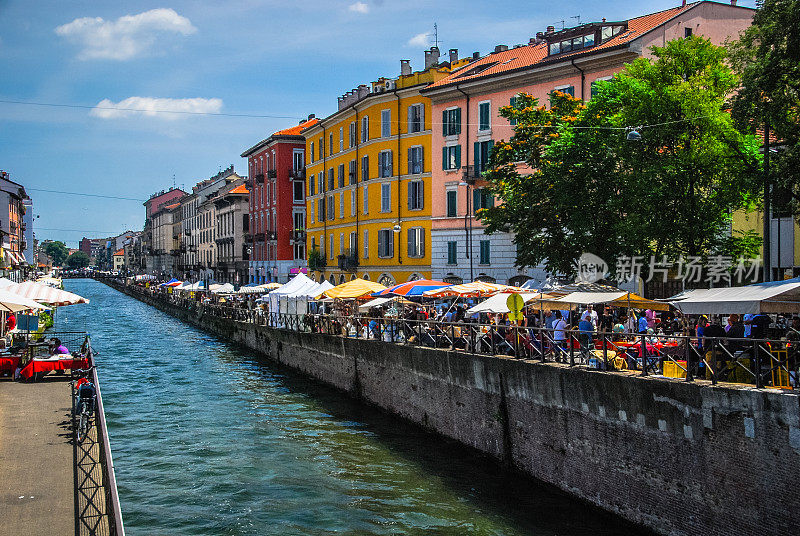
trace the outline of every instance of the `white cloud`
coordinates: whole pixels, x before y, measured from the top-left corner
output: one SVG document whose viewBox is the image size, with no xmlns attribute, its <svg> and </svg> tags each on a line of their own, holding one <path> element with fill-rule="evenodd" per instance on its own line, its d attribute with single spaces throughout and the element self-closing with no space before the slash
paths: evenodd
<svg viewBox="0 0 800 536">
<path fill-rule="evenodd" d="M 421 33 L 412 37 L 407 43 L 408 46 L 417 47 L 422 47 L 424 48 L 428 46 L 430 37 L 430 33 Z"/>
<path fill-rule="evenodd" d="M 107 21 L 99 17 L 94 18 L 88 17 L 76 19 L 55 29 L 56 34 L 82 46 L 82 50 L 79 54 L 79 59 L 98 59 L 127 60 L 146 53 L 153 45 L 160 34 L 172 34 L 189 35 L 197 31 L 188 19 L 179 15 L 172 9 L 160 8 L 133 15 L 127 15 L 119 18 L 115 21 Z"/>
<path fill-rule="evenodd" d="M 369 12 L 369 7 L 366 3 L 362 2 L 356 2 L 348 6 L 350 11 L 365 14 Z"/>
<path fill-rule="evenodd" d="M 174 120 L 188 117 L 194 114 L 205 113 L 219 113 L 223 104 L 222 100 L 218 98 L 193 98 L 181 99 L 138 97 L 130 97 L 119 102 L 115 103 L 108 99 L 103 99 L 90 111 L 90 115 L 96 117 L 104 119 L 115 119 L 136 116 L 144 116 L 157 117 L 168 120 Z"/>
</svg>

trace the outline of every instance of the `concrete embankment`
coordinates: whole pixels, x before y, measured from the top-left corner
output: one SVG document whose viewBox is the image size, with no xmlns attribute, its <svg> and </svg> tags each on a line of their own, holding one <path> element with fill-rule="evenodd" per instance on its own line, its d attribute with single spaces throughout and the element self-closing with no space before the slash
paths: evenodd
<svg viewBox="0 0 800 536">
<path fill-rule="evenodd" d="M 163 311 L 228 340 L 239 343 L 365 401 L 492 456 L 508 466 L 563 489 L 598 506 L 665 535 L 754 535 L 795 533 L 797 510 L 800 504 L 797 479 L 800 474 L 800 398 L 793 393 L 630 376 L 498 357 L 475 356 L 463 353 L 276 329 L 214 317 L 169 304 L 111 282 L 112 286 Z"/>
</svg>

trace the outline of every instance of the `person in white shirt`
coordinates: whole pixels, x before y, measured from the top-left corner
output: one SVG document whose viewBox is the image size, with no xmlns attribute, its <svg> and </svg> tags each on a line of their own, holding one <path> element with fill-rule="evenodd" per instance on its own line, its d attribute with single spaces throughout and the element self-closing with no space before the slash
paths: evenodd
<svg viewBox="0 0 800 536">
<path fill-rule="evenodd" d="M 586 311 L 584 311 L 581 317 L 581 320 L 588 320 L 592 325 L 595 331 L 597 331 L 598 323 L 598 317 L 597 312 L 593 310 L 593 306 L 588 304 Z"/>
</svg>

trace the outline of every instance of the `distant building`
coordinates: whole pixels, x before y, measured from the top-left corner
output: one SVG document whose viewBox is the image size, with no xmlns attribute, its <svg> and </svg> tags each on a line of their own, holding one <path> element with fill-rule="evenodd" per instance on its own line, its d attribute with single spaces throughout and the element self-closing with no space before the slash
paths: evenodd
<svg viewBox="0 0 800 536">
<path fill-rule="evenodd" d="M 28 247 L 26 239 L 24 217 L 26 213 L 26 203 L 29 199 L 23 186 L 10 180 L 8 172 L 0 171 L 0 237 L 2 244 L 0 271 L 4 276 L 15 281 L 21 281 L 28 266 L 23 253 Z"/>
<path fill-rule="evenodd" d="M 312 115 L 296 126 L 279 131 L 240 154 L 248 159 L 249 185 L 251 194 L 249 198 L 250 228 L 247 240 L 251 250 L 249 265 L 249 281 L 260 283 L 275 281 L 285 282 L 296 273 L 306 270 L 306 246 L 305 137 L 301 135 L 301 131 L 316 124 L 318 120 Z"/>
<path fill-rule="evenodd" d="M 243 177 L 239 177 L 219 191 L 217 195 L 210 200 L 215 205 L 216 223 L 216 235 L 215 242 L 217 254 L 216 277 L 217 282 L 228 282 L 236 284 L 243 284 L 248 282 L 249 265 L 248 267 L 249 255 L 245 242 L 245 237 L 249 231 L 249 197 L 250 193 Z"/>
<path fill-rule="evenodd" d="M 113 260 L 113 271 L 123 271 L 124 267 L 124 263 L 125 253 L 123 248 L 114 252 L 112 256 Z"/>
</svg>

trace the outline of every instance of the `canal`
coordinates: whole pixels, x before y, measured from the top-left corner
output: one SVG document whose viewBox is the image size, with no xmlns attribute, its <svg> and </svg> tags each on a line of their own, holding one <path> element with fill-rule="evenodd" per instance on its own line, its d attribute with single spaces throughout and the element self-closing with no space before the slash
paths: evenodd
<svg viewBox="0 0 800 536">
<path fill-rule="evenodd" d="M 93 280 L 65 280 L 65 288 L 91 299 L 91 304 L 60 308 L 56 318 L 58 330 L 86 330 L 91 334 L 97 358 L 126 529 L 129 535 L 295 535 L 360 534 L 592 535 L 631 534 L 631 529 L 619 521 L 536 482 L 505 472 L 489 459 L 372 409 L 356 403 L 344 395 L 306 379 L 248 351 L 212 337 Z"/>
</svg>

